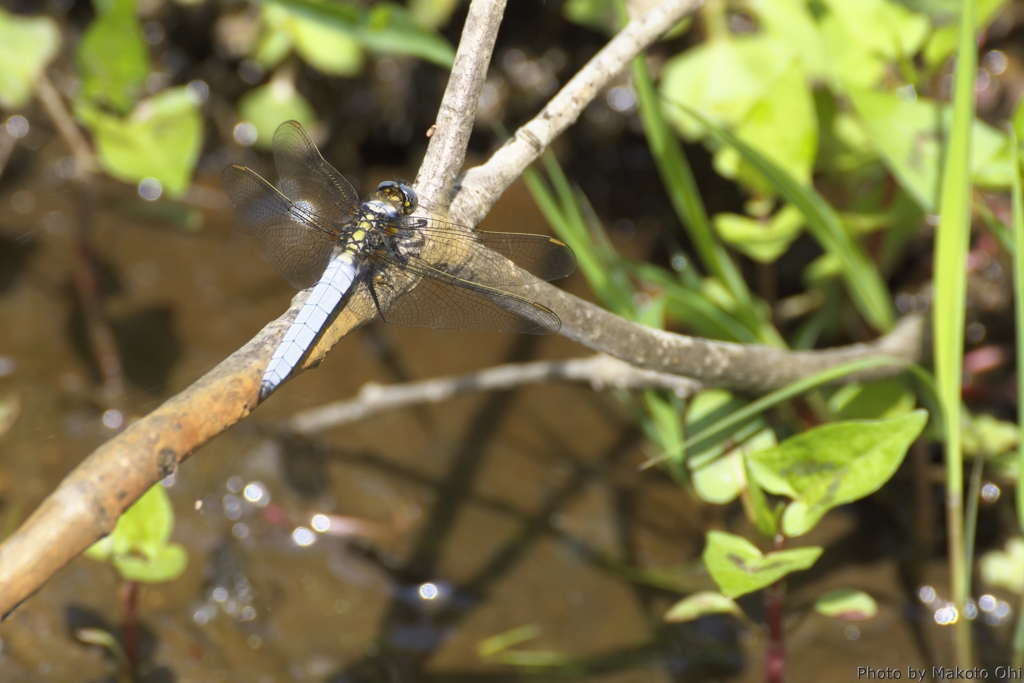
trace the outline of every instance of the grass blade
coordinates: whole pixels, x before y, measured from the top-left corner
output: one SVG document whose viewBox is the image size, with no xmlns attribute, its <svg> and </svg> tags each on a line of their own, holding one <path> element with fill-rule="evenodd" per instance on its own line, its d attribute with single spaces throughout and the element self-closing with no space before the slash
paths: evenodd
<svg viewBox="0 0 1024 683">
<path fill-rule="evenodd" d="M 785 342 L 774 327 L 763 319 L 739 270 L 714 233 L 691 170 L 678 139 L 664 118 L 655 88 L 644 58 L 639 56 L 632 62 L 633 82 L 638 100 L 638 110 L 652 155 L 673 206 L 708 272 L 721 281 L 738 304 L 737 319 L 757 337 L 758 341 L 781 347 L 785 347 Z"/>
<path fill-rule="evenodd" d="M 1013 237 L 1015 247 L 1012 251 L 1013 259 L 1016 312 L 1016 355 L 1019 364 L 1024 355 L 1024 197 L 1022 193 L 1021 172 L 1018 142 L 1014 128 L 1010 125 L 1011 155 L 1013 169 L 1011 190 L 1012 196 L 1012 215 Z M 1020 667 L 1024 661 L 1024 596 L 1022 596 L 1013 642 L 1013 667 Z M 1024 534 L 1024 484 L 1019 476 L 1016 492 L 1018 523 L 1020 530 Z M 1021 444 L 1024 444 L 1024 400 L 1018 400 L 1018 425 L 1022 430 Z M 1018 396 L 1024 397 L 1024 373 L 1018 372 Z M 1024 448 L 1019 448 L 1019 472 L 1024 472 Z"/>
<path fill-rule="evenodd" d="M 960 414 L 966 286 L 966 260 L 970 233 L 972 185 L 971 178 L 971 136 L 975 113 L 974 84 L 977 65 L 974 0 L 963 0 L 961 11 L 953 105 L 953 118 L 944 164 L 940 203 L 940 222 L 937 229 L 934 272 L 935 296 L 933 321 L 936 382 L 943 413 L 947 482 L 947 524 L 949 561 L 953 602 L 961 615 L 969 595 L 965 550 L 963 502 L 963 469 Z M 970 621 L 961 617 L 956 624 L 956 664 L 964 668 L 971 668 Z"/>
<path fill-rule="evenodd" d="M 895 317 L 889 292 L 876 267 L 849 235 L 835 212 L 813 188 L 805 187 L 758 152 L 747 145 L 730 132 L 713 123 L 699 112 L 683 104 L 666 100 L 696 118 L 719 140 L 733 147 L 753 166 L 765 176 L 786 200 L 800 209 L 808 221 L 808 229 L 823 248 L 838 259 L 842 266 L 847 288 L 857 308 L 871 326 L 880 331 L 888 331 L 894 326 Z"/>
</svg>

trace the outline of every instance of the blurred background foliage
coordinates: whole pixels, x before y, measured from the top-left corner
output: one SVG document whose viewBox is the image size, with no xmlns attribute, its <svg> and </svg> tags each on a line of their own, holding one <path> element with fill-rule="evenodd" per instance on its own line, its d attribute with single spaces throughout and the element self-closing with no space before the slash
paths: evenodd
<svg viewBox="0 0 1024 683">
<path fill-rule="evenodd" d="M 928 309 L 944 146 L 949 134 L 959 1 L 947 0 L 710 0 L 613 81 L 524 179 L 532 198 L 553 231 L 573 247 L 591 296 L 610 311 L 643 324 L 723 340 L 801 349 L 867 340 L 892 328 L 898 315 Z M 0 7 L 0 193 L 6 202 L 0 214 L 11 225 L 35 220 L 46 234 L 60 234 L 69 218 L 45 205 L 48 196 L 72 189 L 115 205 L 118 214 L 184 234 L 202 234 L 211 213 L 225 208 L 218 177 L 228 162 L 266 168 L 272 132 L 284 119 L 302 122 L 331 163 L 355 181 L 370 169 L 411 173 L 423 153 L 468 5 L 458 0 L 409 0 L 405 3 L 312 0 L 6 0 Z M 978 0 L 979 62 L 970 170 L 977 228 L 971 245 L 964 418 L 965 451 L 986 461 L 997 480 L 1015 482 L 1019 429 L 1009 420 L 1014 411 L 1009 265 L 1013 238 L 1008 190 L 1017 172 L 1012 139 L 1024 139 L 1024 4 L 1018 0 Z M 671 478 L 704 503 L 739 506 L 758 531 L 771 522 L 744 453 L 786 453 L 786 439 L 820 423 L 856 419 L 917 421 L 920 386 L 901 378 L 773 398 L 773 412 L 718 429 L 722 421 L 753 404 L 724 390 L 706 391 L 688 402 L 660 390 L 616 396 L 653 445 L 645 455 L 664 460 Z M 567 0 L 560 2 L 511 2 L 480 102 L 469 157 L 480 160 L 537 111 L 625 21 L 619 0 Z M 132 362 L 133 325 L 114 326 L 129 384 L 159 394 L 179 354 L 173 345 L 151 345 L 145 362 Z M 692 570 L 644 574 L 646 568 L 615 569 L 638 584 L 695 588 Z M 989 555 L 991 583 L 1021 592 L 1005 577 L 1022 570 L 1018 546 Z M 560 653 L 522 653 L 506 663 L 572 669 Z M 172 524 L 164 504 L 151 546 L 163 549 Z M 686 614 L 740 613 L 733 603 L 714 602 Z M 517 633 L 489 648 L 489 657 L 522 640 Z M 1001 532 L 984 531 L 978 547 L 992 547 Z M 651 0 L 624 3 L 634 16 L 653 4 Z M 886 479 L 902 458 L 905 446 L 886 463 Z M 26 256 L 9 257 L 11 278 Z M 92 361 L 94 377 L 104 378 L 102 362 Z M 132 189 L 97 179 L 96 170 Z M 106 409 L 109 395 L 90 399 Z M 8 285 L 0 261 L 0 291 Z"/>
</svg>

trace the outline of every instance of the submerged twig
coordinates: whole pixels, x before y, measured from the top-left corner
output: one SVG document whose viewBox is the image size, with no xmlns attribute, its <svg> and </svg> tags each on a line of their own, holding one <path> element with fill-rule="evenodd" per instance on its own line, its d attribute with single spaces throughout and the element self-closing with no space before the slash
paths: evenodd
<svg viewBox="0 0 1024 683">
<path fill-rule="evenodd" d="M 587 358 L 500 365 L 469 374 L 389 386 L 372 383 L 366 384 L 353 399 L 336 402 L 297 413 L 285 424 L 290 431 L 308 436 L 364 419 L 373 415 L 416 405 L 439 403 L 467 393 L 510 389 L 527 385 L 558 381 L 585 382 L 596 390 L 612 388 L 625 389 L 659 388 L 669 390 L 684 398 L 690 396 L 701 388 L 700 383 L 681 376 L 642 370 L 604 355 L 598 355 Z"/>
</svg>

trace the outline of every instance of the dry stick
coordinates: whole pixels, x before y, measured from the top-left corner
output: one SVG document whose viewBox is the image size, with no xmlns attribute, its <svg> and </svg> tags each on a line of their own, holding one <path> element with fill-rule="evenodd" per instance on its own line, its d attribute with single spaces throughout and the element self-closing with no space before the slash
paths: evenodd
<svg viewBox="0 0 1024 683">
<path fill-rule="evenodd" d="M 588 358 L 508 364 L 493 367 L 474 373 L 395 385 L 365 384 L 354 399 L 336 402 L 294 414 L 285 425 L 291 432 L 309 436 L 382 413 L 416 405 L 440 403 L 466 393 L 509 389 L 525 385 L 559 381 L 587 382 L 594 390 L 657 388 L 671 390 L 684 399 L 701 389 L 701 384 L 685 377 L 639 369 L 605 355 L 596 355 Z"/>
<path fill-rule="evenodd" d="M 152 485 L 164 478 L 197 449 L 249 414 L 257 402 L 259 382 L 270 356 L 307 296 L 308 291 L 300 293 L 284 316 L 266 326 L 253 339 L 189 387 L 97 449 L 79 465 L 12 535 L 0 545 L 0 613 L 5 619 L 15 607 L 41 587 L 60 568 L 113 529 L 118 517 Z M 472 50 L 482 61 L 489 61 L 502 7 L 492 1 L 473 0 L 458 52 Z M 486 70 L 457 57 L 445 100 L 453 93 L 479 92 Z M 437 132 L 438 136 L 456 135 L 460 125 L 472 126 L 472 115 L 467 122 L 457 122 Z M 41 99 L 57 95 L 56 90 L 46 80 L 39 92 Z M 443 157 L 446 163 L 461 164 L 461 156 L 448 153 Z M 76 157 L 85 169 L 88 162 L 78 155 L 89 148 L 74 146 Z M 476 15 L 498 13 L 495 21 L 481 21 Z M 421 192 L 425 200 L 436 206 L 438 199 Z"/>
<path fill-rule="evenodd" d="M 57 128 L 59 134 L 69 149 L 81 169 L 87 173 L 96 173 L 101 170 L 91 147 L 74 120 L 64 103 L 62 96 L 43 71 L 36 79 L 35 83 L 37 96 Z"/>
<path fill-rule="evenodd" d="M 93 210 L 96 176 L 100 168 L 91 147 L 66 106 L 61 94 L 43 71 L 35 78 L 36 95 L 79 167 L 78 184 L 80 200 L 80 211 L 78 229 L 78 243 L 75 250 L 76 264 L 73 280 L 79 300 L 89 341 L 89 348 L 94 358 L 101 380 L 101 388 L 98 395 L 105 405 L 117 405 L 123 396 L 124 386 L 123 364 L 113 331 L 103 313 L 100 299 L 96 261 L 89 241 Z"/>
<path fill-rule="evenodd" d="M 72 558 L 112 529 L 119 515 L 147 490 L 201 446 L 249 414 L 256 402 L 260 378 L 274 349 L 309 293 L 299 293 L 286 313 L 198 381 L 95 451 L 71 473 L 15 533 L 0 545 L 0 614 L 6 615 Z M 613 65 L 625 66 L 629 59 L 698 6 L 693 0 L 668 0 L 630 25 L 602 51 L 555 97 L 569 112 L 563 117 L 552 106 L 545 109 L 543 130 L 564 130 L 612 75 Z M 496 184 L 495 191 L 487 191 L 483 174 L 468 174 L 453 204 L 453 215 L 473 226 L 494 201 L 549 140 L 519 132 L 516 139 L 500 151 L 484 168 Z M 899 357 L 916 356 L 913 334 L 908 334 L 907 326 L 874 345 L 822 352 L 820 366 L 883 351 Z M 573 338 L 587 338 L 581 329 L 589 316 L 603 327 L 592 336 L 596 345 L 615 328 L 600 309 L 571 300 L 550 306 L 560 313 Z M 479 91 L 485 70 L 457 58 L 450 82 L 464 81 L 463 85 L 450 85 L 446 94 Z M 316 364 L 339 337 L 360 323 L 343 310 L 303 367 Z M 443 175 L 456 172 L 463 159 L 449 143 L 439 143 L 437 163 L 450 165 Z M 469 30 L 485 30 L 494 23 L 468 19 L 460 47 L 486 43 L 487 39 Z M 471 115 L 436 131 L 437 136 L 454 136 L 472 124 Z M 439 196 L 431 196 L 429 186 L 443 192 L 444 181 L 418 188 L 425 205 L 444 206 Z M 721 346 L 659 332 L 662 341 L 692 348 L 700 344 Z M 505 156 L 525 144 L 532 148 L 526 162 Z M 496 6 L 476 0 L 470 6 L 470 15 Z M 722 385 L 739 385 L 743 382 L 723 375 L 718 378 Z M 743 347 L 735 346 L 731 361 L 738 364 Z M 626 327 L 627 332 L 641 338 L 643 328 Z M 677 363 L 671 369 L 681 374 L 692 374 Z M 538 288 L 538 294 L 550 300 L 552 295 Z M 477 198 L 466 206 L 463 196 Z M 501 172 L 501 165 L 509 164 L 510 172 Z M 490 48 L 477 53 L 489 57 Z M 803 356 L 805 364 L 817 356 Z M 641 359 L 645 364 L 657 354 Z"/>
<path fill-rule="evenodd" d="M 414 185 L 421 203 L 433 210 L 442 212 L 448 209 L 456 176 L 463 165 L 470 135 L 474 124 L 477 107 L 505 6 L 505 0 L 475 0 L 468 15 L 453 66 L 453 77 L 449 80 L 430 139 L 427 150 Z"/>
</svg>

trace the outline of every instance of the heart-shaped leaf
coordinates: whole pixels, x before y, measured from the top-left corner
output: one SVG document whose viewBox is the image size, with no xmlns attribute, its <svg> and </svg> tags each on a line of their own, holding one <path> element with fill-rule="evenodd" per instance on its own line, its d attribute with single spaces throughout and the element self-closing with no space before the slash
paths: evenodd
<svg viewBox="0 0 1024 683">
<path fill-rule="evenodd" d="M 121 118 L 102 111 L 83 100 L 78 101 L 76 115 L 93 133 L 101 166 L 111 175 L 126 182 L 135 183 L 147 178 L 155 178 L 170 197 L 180 197 L 188 187 L 202 144 L 202 118 L 184 86 L 170 89 L 140 102 L 128 117 Z"/>
<path fill-rule="evenodd" d="M 735 598 L 771 585 L 783 577 L 793 572 L 809 568 L 821 555 L 823 548 L 815 546 L 771 552 L 765 555 L 755 546 L 744 538 L 729 533 L 713 531 L 707 534 L 707 543 L 703 555 L 705 566 L 726 597 Z"/>
<path fill-rule="evenodd" d="M 135 0 L 109 0 L 105 2 L 94 2 L 98 15 L 88 26 L 79 44 L 76 57 L 82 77 L 82 97 L 121 114 L 127 113 L 137 98 L 142 94 L 145 81 L 151 70 L 149 54 L 136 13 Z"/>
<path fill-rule="evenodd" d="M 187 564 L 187 554 L 181 545 L 167 543 L 173 529 L 174 517 L 170 501 L 163 486 L 157 485 L 151 488 L 130 507 L 119 519 L 112 533 L 86 550 L 86 554 L 93 559 L 111 562 L 119 571 L 125 579 L 148 582 L 161 582 L 175 579 L 183 572 Z"/>
<path fill-rule="evenodd" d="M 799 536 L 810 530 L 828 510 L 861 498 L 879 489 L 896 471 L 911 443 L 919 436 L 928 420 L 927 411 L 918 410 L 903 416 L 881 421 L 851 421 L 829 424 L 810 430 L 788 440 L 776 447 L 751 454 L 749 458 L 752 472 L 763 488 L 773 493 L 794 498 L 783 514 L 782 529 L 787 536 Z"/>
</svg>

